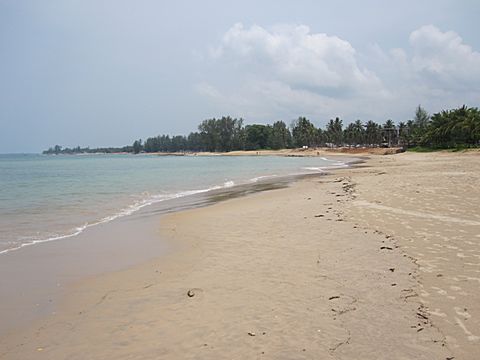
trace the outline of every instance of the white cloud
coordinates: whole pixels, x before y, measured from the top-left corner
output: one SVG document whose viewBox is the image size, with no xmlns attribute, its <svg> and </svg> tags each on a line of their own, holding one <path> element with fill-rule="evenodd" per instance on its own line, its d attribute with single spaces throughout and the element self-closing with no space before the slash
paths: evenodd
<svg viewBox="0 0 480 360">
<path fill-rule="evenodd" d="M 278 26 L 269 31 L 259 26 L 253 26 L 247 29 L 240 23 L 235 25 L 224 34 L 221 45 L 212 52 L 217 60 L 229 61 L 237 67 L 271 81 L 280 81 L 294 89 L 306 90 L 327 96 L 331 95 L 335 97 L 353 95 L 364 90 L 376 91 L 381 90 L 380 82 L 373 73 L 359 67 L 356 60 L 356 52 L 350 43 L 335 36 L 331 36 L 321 33 L 311 33 L 309 28 L 303 25 L 295 26 Z"/>
<path fill-rule="evenodd" d="M 262 118 L 267 121 L 277 118 L 289 119 L 299 115 L 313 116 L 325 121 L 329 118 L 337 115 L 353 120 L 359 117 L 365 120 L 372 118 L 379 121 L 389 118 L 405 121 L 413 113 L 415 106 L 421 103 L 432 112 L 466 103 L 472 106 L 478 105 L 478 101 L 480 78 L 480 54 L 464 43 L 459 35 L 451 31 L 443 32 L 431 25 L 421 27 L 410 34 L 409 47 L 384 50 L 376 44 L 370 45 L 364 53 L 358 53 L 348 41 L 322 33 L 312 33 L 308 27 L 303 25 L 283 25 L 268 29 L 258 26 L 245 27 L 241 24 L 236 24 L 224 34 L 219 45 L 210 50 L 210 60 L 215 68 L 215 76 L 197 86 L 197 90 L 216 103 L 224 112 L 246 117 L 257 121 Z"/>
<path fill-rule="evenodd" d="M 432 25 L 426 25 L 412 32 L 409 37 L 409 47 L 402 49 L 393 49 L 389 51 L 389 56 L 383 64 L 375 69 L 381 73 L 381 77 L 387 85 L 396 100 L 392 107 L 397 107 L 398 114 L 404 109 L 420 103 L 432 112 L 436 112 L 444 109 L 463 105 L 478 106 L 480 97 L 480 54 L 464 43 L 461 37 L 453 31 L 444 32 Z"/>
<path fill-rule="evenodd" d="M 478 90 L 480 79 L 480 53 L 475 51 L 469 46 L 463 42 L 462 38 L 456 33 L 452 31 L 443 32 L 431 24 L 420 28 L 412 32 L 409 39 L 413 50 L 413 56 L 411 61 L 412 69 L 425 80 L 431 81 L 434 86 L 444 88 L 444 90 L 461 88 Z"/>
</svg>

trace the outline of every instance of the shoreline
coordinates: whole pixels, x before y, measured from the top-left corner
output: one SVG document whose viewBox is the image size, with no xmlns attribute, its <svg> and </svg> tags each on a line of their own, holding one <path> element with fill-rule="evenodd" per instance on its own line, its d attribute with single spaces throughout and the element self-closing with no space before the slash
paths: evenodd
<svg viewBox="0 0 480 360">
<path fill-rule="evenodd" d="M 137 154 L 125 152 L 99 153 L 82 153 L 60 154 L 37 154 L 45 156 L 56 156 L 61 155 L 65 156 L 116 155 L 173 156 L 274 156 L 297 157 L 333 156 L 391 155 L 403 152 L 405 151 L 400 147 L 383 148 L 379 147 L 338 147 L 333 148 L 325 147 L 313 147 L 304 149 L 297 148 L 270 150 L 265 149 L 255 150 L 235 150 L 228 152 L 189 151 L 169 152 L 142 152 Z"/>
<path fill-rule="evenodd" d="M 84 227 L 83 231 L 49 240 L 40 241 L 0 253 L 0 273 L 16 275 L 0 278 L 0 294 L 3 299 L 0 308 L 2 319 L 0 326 L 0 337 L 31 322 L 56 314 L 57 308 L 73 282 L 110 272 L 119 271 L 142 263 L 154 257 L 162 257 L 176 247 L 163 238 L 159 239 L 155 224 L 165 214 L 207 206 L 233 198 L 237 198 L 264 191 L 285 187 L 301 178 L 313 176 L 322 176 L 324 172 L 315 171 L 308 173 L 292 174 L 258 179 L 254 182 L 239 183 L 232 186 L 211 188 L 183 196 L 152 203 L 124 216 L 116 217 L 109 221 L 101 221 Z M 361 162 L 362 160 L 341 156 L 347 166 Z M 119 254 L 115 259 L 110 259 L 109 252 Z M 134 239 L 139 235 L 142 239 L 138 245 Z M 62 259 L 56 264 L 50 261 L 55 258 Z M 19 268 L 17 264 L 28 264 Z M 338 168 L 331 167 L 332 172 Z M 84 263 L 90 264 L 87 268 Z"/>
<path fill-rule="evenodd" d="M 23 248 L 45 243 L 65 240 L 70 238 L 74 238 L 80 235 L 85 231 L 100 225 L 108 223 L 117 219 L 132 215 L 145 208 L 166 202 L 168 203 L 177 199 L 184 198 L 201 194 L 226 190 L 234 186 L 244 186 L 261 181 L 268 181 L 269 178 L 272 181 L 282 181 L 282 178 L 307 175 L 336 169 L 339 167 L 347 166 L 358 163 L 362 161 L 361 157 L 355 157 L 338 154 L 328 159 L 322 156 L 321 159 L 326 161 L 339 162 L 340 166 L 334 164 L 330 166 L 320 167 L 305 168 L 303 172 L 269 175 L 256 177 L 233 182 L 234 181 L 227 181 L 222 184 L 211 184 L 206 188 L 183 189 L 176 192 L 164 194 L 160 199 L 154 198 L 145 198 L 141 200 L 137 200 L 133 203 L 129 204 L 113 213 L 105 215 L 96 219 L 92 222 L 80 223 L 75 227 L 71 228 L 68 232 L 59 233 L 52 237 L 42 238 L 38 238 L 29 242 L 21 242 L 12 247 L 0 248 L 0 256 Z M 200 156 L 211 156 L 211 153 L 204 153 Z M 264 155 L 271 156 L 276 156 L 269 152 Z M 157 153 L 147 154 L 150 155 L 160 155 Z M 291 155 L 278 155 L 287 157 Z M 223 156 L 221 153 L 215 156 Z M 251 154 L 245 154 L 248 156 L 254 156 Z M 302 157 L 313 157 L 311 156 L 299 156 Z M 91 154 L 95 156 L 100 154 Z M 176 154 L 168 154 L 174 156 Z"/>
<path fill-rule="evenodd" d="M 352 359 L 364 356 L 379 358 L 389 353 L 394 357 L 435 359 L 453 356 L 474 360 L 473 346 L 477 345 L 479 309 L 471 304 L 464 308 L 459 305 L 452 315 L 442 307 L 448 299 L 439 291 L 434 295 L 431 281 L 454 280 L 448 266 L 429 278 L 437 254 L 419 256 L 412 244 L 428 236 L 422 224 L 409 224 L 416 213 L 430 214 L 421 208 L 430 202 L 434 212 L 444 213 L 441 200 L 425 178 L 423 193 L 409 181 L 413 171 L 431 170 L 431 175 L 445 182 L 444 188 L 452 191 L 450 178 L 477 180 L 478 157 L 474 154 L 453 170 L 440 172 L 445 161 L 449 163 L 464 159 L 465 155 L 432 155 L 403 154 L 399 156 L 376 157 L 357 167 L 337 171 L 327 176 L 297 181 L 290 187 L 255 194 L 164 216 L 160 224 L 161 232 L 179 249 L 169 255 L 125 270 L 101 275 L 82 281 L 71 289 L 58 314 L 16 334 L 11 334 L 0 341 L 5 351 L 0 357 L 7 359 L 21 355 L 25 358 L 114 358 L 137 357 L 198 358 L 221 357 L 310 358 L 315 357 Z M 480 214 L 469 211 L 438 218 L 430 217 L 431 226 L 459 226 L 453 217 L 475 222 Z M 479 295 L 475 280 L 465 278 L 460 289 L 448 289 L 464 301 L 476 301 Z M 448 246 L 466 246 L 461 239 L 479 228 L 473 223 Z M 463 250 L 463 256 L 475 258 L 480 240 L 475 243 L 472 238 L 469 251 Z M 473 206 L 479 194 L 472 184 L 469 203 Z M 462 258 L 453 253 L 449 263 L 454 268 L 455 261 Z M 398 199 L 399 193 L 404 202 L 389 203 L 389 198 Z M 19 339 L 29 340 L 19 347 Z M 410 195 L 419 202 L 408 201 Z M 429 229 L 432 238 L 438 235 Z"/>
<path fill-rule="evenodd" d="M 0 325 L 0 337 L 15 328 L 21 328 L 29 322 L 48 317 L 56 313 L 58 305 L 72 284 L 87 278 L 121 270 L 144 263 L 152 258 L 162 257 L 176 248 L 169 240 L 158 236 L 157 225 L 158 219 L 169 213 L 207 206 L 231 198 L 244 196 L 253 193 L 287 186 L 295 177 L 285 177 L 271 181 L 263 181 L 253 184 L 248 184 L 202 192 L 178 198 L 171 199 L 145 207 L 127 216 L 117 218 L 111 221 L 95 224 L 74 236 L 63 237 L 58 240 L 40 242 L 1 254 L 0 270 L 1 274 L 13 274 L 0 279 L 0 293 L 2 300 L 0 307 L 2 318 Z M 111 253 L 117 254 L 116 258 L 111 258 Z M 60 259 L 56 263 L 52 263 L 52 259 Z M 134 239 L 140 236 L 140 242 Z M 24 264 L 20 268 L 17 264 Z"/>
</svg>

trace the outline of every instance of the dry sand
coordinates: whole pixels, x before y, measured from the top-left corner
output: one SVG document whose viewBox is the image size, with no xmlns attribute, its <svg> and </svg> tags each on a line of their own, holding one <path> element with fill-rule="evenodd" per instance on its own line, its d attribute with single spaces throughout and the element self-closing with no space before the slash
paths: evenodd
<svg viewBox="0 0 480 360">
<path fill-rule="evenodd" d="M 428 309 L 429 318 L 444 336 L 447 344 L 457 359 L 479 359 L 480 341 L 480 151 L 455 154 L 449 153 L 405 154 L 389 157 L 378 157 L 368 163 L 373 167 L 369 169 L 353 169 L 351 175 L 356 184 L 355 190 L 357 198 L 347 212 L 347 218 L 369 228 L 379 230 L 395 239 L 395 243 L 418 265 L 416 276 L 418 285 L 412 295 Z"/>
<path fill-rule="evenodd" d="M 0 359 L 346 359 L 477 359 L 480 346 L 480 209 L 480 156 L 479 152 L 463 154 L 404 154 L 375 157 L 359 168 L 342 170 L 334 174 L 298 181 L 289 188 L 269 191 L 163 217 L 159 224 L 162 234 L 178 248 L 173 254 L 121 271 L 90 278 L 74 286 L 56 314 L 0 339 Z"/>
</svg>

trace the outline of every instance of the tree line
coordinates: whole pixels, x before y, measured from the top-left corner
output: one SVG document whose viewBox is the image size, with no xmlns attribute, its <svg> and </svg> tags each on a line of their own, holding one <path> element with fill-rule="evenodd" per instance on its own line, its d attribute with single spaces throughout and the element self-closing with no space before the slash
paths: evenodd
<svg viewBox="0 0 480 360">
<path fill-rule="evenodd" d="M 120 153 L 135 153 L 132 145 L 121 147 L 98 147 L 100 148 L 81 147 L 79 146 L 71 148 L 67 147 L 63 147 L 59 145 L 55 145 L 54 147 L 50 147 L 49 149 L 42 152 L 44 154 L 50 155 L 55 154 L 65 154 L 69 155 L 78 154 L 93 154 L 97 153 L 101 154 Z"/>
<path fill-rule="evenodd" d="M 272 124 L 262 124 L 244 125 L 244 120 L 228 116 L 204 120 L 198 126 L 198 130 L 187 135 L 162 135 L 148 138 L 143 142 L 140 138 L 131 145 L 118 148 L 63 148 L 58 145 L 43 152 L 45 154 L 106 153 L 125 152 L 129 153 L 152 152 L 226 152 L 238 150 L 282 149 L 289 148 L 312 147 L 385 147 L 400 146 L 406 148 L 414 146 L 437 148 L 476 147 L 480 145 L 480 113 L 478 108 L 469 108 L 465 106 L 456 109 L 444 110 L 431 116 L 420 105 L 416 108 L 414 119 L 396 124 L 390 119 L 381 124 L 371 121 L 364 122 L 358 120 L 345 126 L 340 118 L 331 119 L 324 128 L 317 128 L 307 117 L 299 117 L 288 126 L 284 121 L 277 121 Z"/>
</svg>

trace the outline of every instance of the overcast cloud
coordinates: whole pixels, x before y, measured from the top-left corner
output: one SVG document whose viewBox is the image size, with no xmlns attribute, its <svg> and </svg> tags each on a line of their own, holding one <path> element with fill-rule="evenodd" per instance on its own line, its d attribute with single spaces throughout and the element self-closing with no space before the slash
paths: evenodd
<svg viewBox="0 0 480 360">
<path fill-rule="evenodd" d="M 299 116 L 308 116 L 318 127 L 338 115 L 347 123 L 357 119 L 384 122 L 388 117 L 398 122 L 410 119 L 417 104 L 421 104 L 431 113 L 459 105 L 480 106 L 480 38 L 476 18 L 480 10 L 480 2 L 455 0 L 386 2 L 378 0 L 325 2 L 321 1 L 261 1 L 245 0 L 240 3 L 228 3 L 218 0 L 199 2 L 181 0 L 174 2 L 146 0 L 139 1 L 117 0 L 56 0 L 34 1 L 0 0 L 0 152 L 38 152 L 51 145 L 118 146 L 161 133 L 184 134 L 196 130 L 197 123 L 206 118 L 227 115 L 245 118 L 246 123 L 262 123 L 283 120 L 289 123 Z"/>
</svg>

